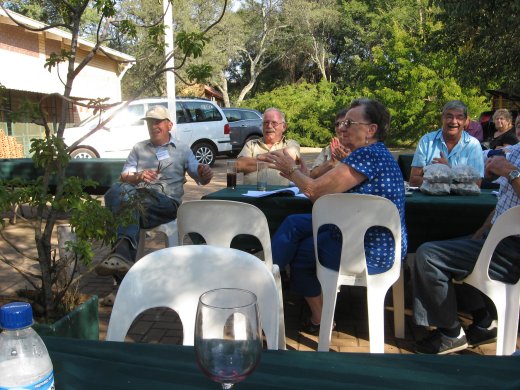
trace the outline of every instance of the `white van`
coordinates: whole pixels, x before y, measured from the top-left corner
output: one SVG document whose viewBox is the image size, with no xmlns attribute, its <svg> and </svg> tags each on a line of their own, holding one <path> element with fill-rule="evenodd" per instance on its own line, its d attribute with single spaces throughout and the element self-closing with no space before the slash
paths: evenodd
<svg viewBox="0 0 520 390">
<path fill-rule="evenodd" d="M 202 99 L 176 98 L 176 123 L 172 130 L 172 136 L 190 146 L 199 162 L 213 165 L 217 155 L 230 153 L 232 148 L 230 138 L 230 127 L 225 116 L 219 107 L 213 101 Z M 120 111 L 101 129 L 89 136 L 71 150 L 70 154 L 72 158 L 126 158 L 134 145 L 138 142 L 149 138 L 146 122 L 141 119 L 149 108 L 156 105 L 169 106 L 166 98 L 138 99 L 132 102 L 124 109 Z M 99 115 L 95 115 L 82 122 L 79 127 L 67 128 L 64 133 L 64 140 L 67 145 L 71 145 L 94 128 L 102 120 L 118 109 L 116 107 Z"/>
</svg>

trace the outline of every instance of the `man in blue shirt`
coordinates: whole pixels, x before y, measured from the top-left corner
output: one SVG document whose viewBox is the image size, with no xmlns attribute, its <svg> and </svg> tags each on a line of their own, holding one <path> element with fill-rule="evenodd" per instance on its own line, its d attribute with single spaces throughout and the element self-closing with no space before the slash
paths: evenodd
<svg viewBox="0 0 520 390">
<path fill-rule="evenodd" d="M 445 164 L 452 167 L 458 165 L 467 165 L 475 168 L 482 178 L 484 174 L 484 164 L 481 145 L 477 139 L 469 135 L 464 129 L 467 118 L 467 106 L 462 102 L 458 100 L 454 100 L 445 104 L 442 111 L 442 128 L 434 132 L 428 133 L 421 138 L 417 146 L 411 166 L 411 172 L 409 181 L 411 186 L 419 186 L 423 183 L 424 166 L 431 164 Z"/>
</svg>

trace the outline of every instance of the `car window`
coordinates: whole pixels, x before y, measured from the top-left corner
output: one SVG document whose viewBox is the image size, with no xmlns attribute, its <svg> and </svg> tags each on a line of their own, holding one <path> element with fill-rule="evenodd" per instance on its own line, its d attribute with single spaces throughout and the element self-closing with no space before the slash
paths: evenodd
<svg viewBox="0 0 520 390">
<path fill-rule="evenodd" d="M 144 124 L 144 121 L 141 119 L 144 115 L 144 105 L 140 104 L 130 105 L 121 111 L 110 121 L 109 126 L 114 127 L 132 126 L 136 126 Z"/>
<path fill-rule="evenodd" d="M 225 110 L 225 115 L 229 122 L 233 122 L 241 120 L 241 116 L 239 111 L 235 110 Z"/>
<path fill-rule="evenodd" d="M 259 115 L 253 111 L 243 111 L 243 112 L 245 119 L 251 119 L 256 120 L 260 119 Z"/>
<path fill-rule="evenodd" d="M 213 104 L 204 102 L 183 102 L 189 117 L 192 122 L 218 121 L 223 119 L 219 111 Z"/>
<path fill-rule="evenodd" d="M 180 103 L 176 103 L 176 123 L 178 124 L 187 122 L 186 116 L 183 109 L 182 105 Z"/>
</svg>

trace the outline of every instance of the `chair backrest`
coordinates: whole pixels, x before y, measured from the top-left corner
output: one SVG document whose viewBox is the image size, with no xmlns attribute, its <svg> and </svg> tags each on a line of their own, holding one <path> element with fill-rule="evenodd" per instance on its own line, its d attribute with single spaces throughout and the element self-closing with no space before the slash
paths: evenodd
<svg viewBox="0 0 520 390">
<path fill-rule="evenodd" d="M 515 206 L 506 211 L 499 216 L 493 225 L 488 235 L 482 248 L 475 266 L 471 275 L 471 279 L 477 278 L 483 282 L 492 281 L 489 276 L 488 272 L 491 259 L 496 247 L 502 239 L 514 235 L 520 235 L 520 206 Z M 469 280 L 468 278 L 463 281 Z"/>
<path fill-rule="evenodd" d="M 197 233 L 201 235 L 209 245 L 222 246 L 229 247 L 234 237 L 240 234 L 247 234 L 257 237 L 262 246 L 264 254 L 264 259 L 268 268 L 271 270 L 273 265 L 269 230 L 267 220 L 264 214 L 260 209 L 253 205 L 241 202 L 221 200 L 200 200 L 198 201 L 191 201 L 182 203 L 178 210 L 177 219 L 180 244 L 188 233 Z"/>
<path fill-rule="evenodd" d="M 207 245 L 194 245 L 160 249 L 145 256 L 134 265 L 126 275 L 119 288 L 110 319 L 106 339 L 110 341 L 123 341 L 134 319 L 145 310 L 157 307 L 167 307 L 177 312 L 183 325 L 183 345 L 194 345 L 194 327 L 197 304 L 201 294 L 209 290 L 220 288 L 239 288 L 251 291 L 257 295 L 262 327 L 266 336 L 268 349 L 277 349 L 278 341 L 279 306 L 277 289 L 273 276 L 261 260 L 250 254 L 238 250 Z"/>
<path fill-rule="evenodd" d="M 396 207 L 390 200 L 378 196 L 359 194 L 342 193 L 327 195 L 319 198 L 313 206 L 312 217 L 315 248 L 317 244 L 317 233 L 320 226 L 327 224 L 336 225 L 342 232 L 342 241 L 341 262 L 339 272 L 342 275 L 350 274 L 355 275 L 363 274 L 367 276 L 366 260 L 364 246 L 364 237 L 367 230 L 374 225 L 388 228 L 393 235 L 395 244 L 395 260 L 390 272 L 397 272 L 398 278 L 401 265 L 401 229 L 400 216 Z"/>
<path fill-rule="evenodd" d="M 516 206 L 511 208 L 499 216 L 493 225 L 488 235 L 482 248 L 473 270 L 463 281 L 477 288 L 489 297 L 493 302 L 496 308 L 498 322 L 496 352 L 497 355 L 510 355 L 516 350 L 518 330 L 518 323 L 520 303 L 520 279 L 514 285 L 490 278 L 489 271 L 492 256 L 498 244 L 505 238 L 515 235 L 520 235 L 520 206 Z"/>
</svg>

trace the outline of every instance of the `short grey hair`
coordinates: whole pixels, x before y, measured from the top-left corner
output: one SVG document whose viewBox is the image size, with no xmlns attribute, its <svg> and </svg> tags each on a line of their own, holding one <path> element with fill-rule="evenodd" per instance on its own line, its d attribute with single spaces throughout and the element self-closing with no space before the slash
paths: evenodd
<svg viewBox="0 0 520 390">
<path fill-rule="evenodd" d="M 262 116 L 262 119 L 264 119 L 266 113 L 272 111 L 278 112 L 282 118 L 283 123 L 286 123 L 285 115 L 284 114 L 281 110 L 277 108 L 271 107 L 272 108 L 267 108 L 264 112 Z"/>
<path fill-rule="evenodd" d="M 507 120 L 507 121 L 512 122 L 512 116 L 511 112 L 507 109 L 501 108 L 503 109 L 497 109 L 493 115 L 493 120 L 495 123 L 498 117 L 502 117 Z"/>
<path fill-rule="evenodd" d="M 468 113 L 468 109 L 467 107 L 462 101 L 458 100 L 451 100 L 445 104 L 442 110 L 442 114 L 443 116 L 446 112 L 446 111 L 454 109 L 463 111 L 464 117 L 466 117 L 467 119 Z"/>
</svg>

